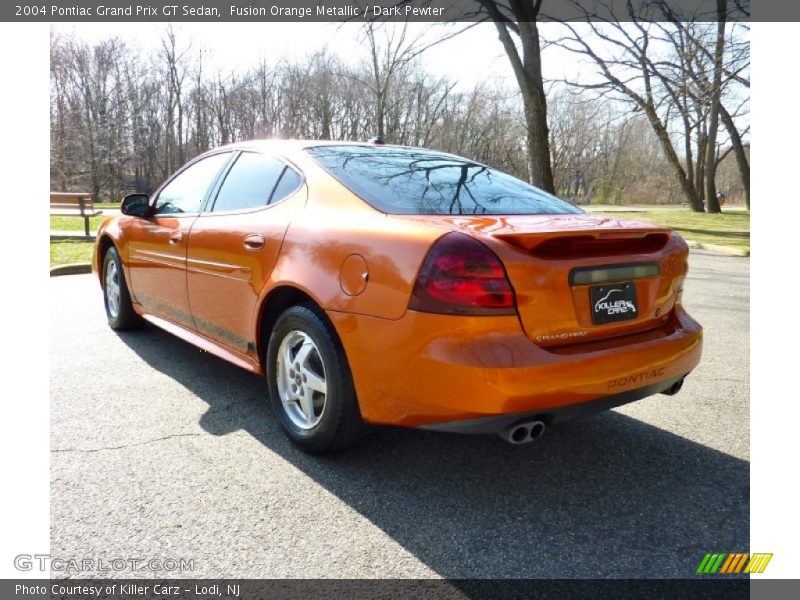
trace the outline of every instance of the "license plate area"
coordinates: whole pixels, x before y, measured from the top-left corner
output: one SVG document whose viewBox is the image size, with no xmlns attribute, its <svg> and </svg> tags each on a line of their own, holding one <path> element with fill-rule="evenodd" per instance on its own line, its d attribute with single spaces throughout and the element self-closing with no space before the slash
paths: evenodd
<svg viewBox="0 0 800 600">
<path fill-rule="evenodd" d="M 621 283 L 598 285 L 589 287 L 592 323 L 598 325 L 634 319 L 638 316 L 638 308 L 635 285 L 631 282 L 621 282 Z"/>
</svg>

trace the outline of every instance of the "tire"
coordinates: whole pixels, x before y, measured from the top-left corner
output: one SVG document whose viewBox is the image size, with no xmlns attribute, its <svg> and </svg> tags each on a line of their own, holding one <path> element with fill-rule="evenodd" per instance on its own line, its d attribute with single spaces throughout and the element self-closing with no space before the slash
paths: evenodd
<svg viewBox="0 0 800 600">
<path fill-rule="evenodd" d="M 293 306 L 280 315 L 270 335 L 267 347 L 266 369 L 270 402 L 274 412 L 288 438 L 302 450 L 312 453 L 323 453 L 342 449 L 355 443 L 365 428 L 359 410 L 351 373 L 342 347 L 335 332 L 322 312 L 308 306 Z"/>
<path fill-rule="evenodd" d="M 118 253 L 115 247 L 110 246 L 103 257 L 103 269 L 102 274 L 104 303 L 109 325 L 113 330 L 124 330 L 137 328 L 142 325 L 142 319 L 133 309 L 128 288 Z"/>
</svg>

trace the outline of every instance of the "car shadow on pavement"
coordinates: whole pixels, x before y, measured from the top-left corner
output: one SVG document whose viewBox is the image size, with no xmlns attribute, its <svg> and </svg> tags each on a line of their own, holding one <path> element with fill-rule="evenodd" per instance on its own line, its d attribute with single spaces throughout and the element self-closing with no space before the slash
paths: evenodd
<svg viewBox="0 0 800 600">
<path fill-rule="evenodd" d="M 385 427 L 373 429 L 359 446 L 331 456 L 310 456 L 293 447 L 282 433 L 265 400 L 266 382 L 150 326 L 139 332 L 120 334 L 120 338 L 148 364 L 180 383 L 209 405 L 199 424 L 208 433 L 219 437 L 242 429 L 360 513 L 435 572 L 446 578 L 691 577 L 706 551 L 749 551 L 749 463 L 613 411 L 554 427 L 534 444 L 513 447 L 495 436 L 474 437 Z"/>
</svg>

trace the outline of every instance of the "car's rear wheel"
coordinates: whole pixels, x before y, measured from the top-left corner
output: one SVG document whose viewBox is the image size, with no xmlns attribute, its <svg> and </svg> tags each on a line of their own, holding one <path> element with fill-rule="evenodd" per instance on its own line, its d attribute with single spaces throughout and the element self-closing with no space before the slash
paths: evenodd
<svg viewBox="0 0 800 600">
<path fill-rule="evenodd" d="M 119 256 L 117 250 L 112 246 L 105 253 L 103 263 L 103 287 L 105 308 L 109 325 L 116 330 L 132 329 L 140 326 L 142 322 L 141 317 L 135 313 L 131 301 L 129 292 Z"/>
<path fill-rule="evenodd" d="M 357 440 L 364 427 L 361 419 L 349 366 L 338 338 L 323 314 L 308 306 L 295 306 L 286 310 L 278 319 L 269 338 L 266 361 L 270 401 L 276 415 L 289 439 L 303 449 L 310 452 L 328 452 L 349 446 Z"/>
</svg>

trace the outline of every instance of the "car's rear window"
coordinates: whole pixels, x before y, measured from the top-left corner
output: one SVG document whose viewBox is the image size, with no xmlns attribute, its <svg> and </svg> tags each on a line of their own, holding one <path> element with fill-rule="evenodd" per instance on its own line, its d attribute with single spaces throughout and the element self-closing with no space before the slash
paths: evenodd
<svg viewBox="0 0 800 600">
<path fill-rule="evenodd" d="M 389 214 L 474 215 L 564 214 L 584 212 L 562 200 L 514 177 L 460 157 L 421 149 L 392 147 L 347 145 L 343 146 L 319 146 L 306 149 L 311 156 L 343 184 L 376 209 Z"/>
</svg>

